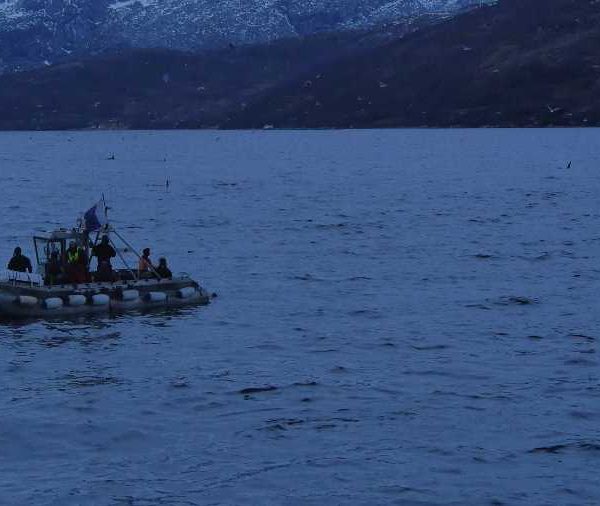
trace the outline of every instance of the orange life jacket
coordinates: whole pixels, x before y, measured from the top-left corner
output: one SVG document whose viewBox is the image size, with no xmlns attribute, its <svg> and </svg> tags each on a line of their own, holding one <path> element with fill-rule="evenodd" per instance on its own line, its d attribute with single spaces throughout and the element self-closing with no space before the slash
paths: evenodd
<svg viewBox="0 0 600 506">
<path fill-rule="evenodd" d="M 138 267 L 139 271 L 144 272 L 145 272 L 150 270 L 152 265 L 150 260 L 149 258 L 141 257 L 139 261 L 139 265 Z"/>
</svg>

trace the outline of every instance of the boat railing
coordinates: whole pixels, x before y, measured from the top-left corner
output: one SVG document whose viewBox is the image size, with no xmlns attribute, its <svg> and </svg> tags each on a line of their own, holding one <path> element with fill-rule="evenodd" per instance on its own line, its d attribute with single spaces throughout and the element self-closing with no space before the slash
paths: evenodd
<svg viewBox="0 0 600 506">
<path fill-rule="evenodd" d="M 41 275 L 32 273 L 13 271 L 7 269 L 0 271 L 0 281 L 8 282 L 15 285 L 18 283 L 23 283 L 27 284 L 31 286 L 43 286 L 43 279 Z"/>
</svg>

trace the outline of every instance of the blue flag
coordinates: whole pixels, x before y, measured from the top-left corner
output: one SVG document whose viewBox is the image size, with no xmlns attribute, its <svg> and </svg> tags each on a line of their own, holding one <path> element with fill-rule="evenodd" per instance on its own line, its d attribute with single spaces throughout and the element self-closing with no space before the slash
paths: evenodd
<svg viewBox="0 0 600 506">
<path fill-rule="evenodd" d="M 85 212 L 84 217 L 84 227 L 85 231 L 90 232 L 96 231 L 102 228 L 107 223 L 104 211 L 104 205 L 102 201 L 100 201 L 91 208 Z"/>
</svg>

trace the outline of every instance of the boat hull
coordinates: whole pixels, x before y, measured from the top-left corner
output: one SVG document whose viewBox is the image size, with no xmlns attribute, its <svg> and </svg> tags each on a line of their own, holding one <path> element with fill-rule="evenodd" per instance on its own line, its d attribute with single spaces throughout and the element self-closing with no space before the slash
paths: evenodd
<svg viewBox="0 0 600 506">
<path fill-rule="evenodd" d="M 36 286 L 25 283 L 0 283 L 0 316 L 4 319 L 50 319 L 75 317 L 83 315 L 92 315 L 141 311 L 164 308 L 174 308 L 195 305 L 207 305 L 212 297 L 195 282 L 188 278 L 178 278 L 171 280 L 143 280 L 127 283 L 96 283 L 54 286 Z"/>
</svg>

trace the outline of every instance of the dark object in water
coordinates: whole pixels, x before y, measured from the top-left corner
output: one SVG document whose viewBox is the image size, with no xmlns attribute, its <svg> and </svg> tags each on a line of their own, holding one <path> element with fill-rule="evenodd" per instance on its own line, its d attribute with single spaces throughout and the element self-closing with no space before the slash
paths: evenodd
<svg viewBox="0 0 600 506">
<path fill-rule="evenodd" d="M 531 305 L 536 303 L 537 301 L 536 299 L 532 299 L 524 296 L 509 296 L 507 297 L 502 297 L 495 301 L 494 300 L 494 304 L 499 305 L 505 306 L 512 305 Z"/>
<path fill-rule="evenodd" d="M 251 394 L 258 393 L 273 391 L 277 390 L 277 387 L 273 386 L 268 386 L 264 387 L 251 387 L 243 389 L 239 391 L 240 394 L 247 395 Z"/>
<path fill-rule="evenodd" d="M 528 451 L 532 454 L 539 453 L 543 453 L 556 454 L 561 453 L 567 450 L 595 451 L 600 451 L 600 444 L 594 442 L 590 442 L 584 441 L 582 442 L 559 444 L 546 447 L 538 447 Z"/>
<path fill-rule="evenodd" d="M 526 297 L 520 296 L 514 296 L 507 298 L 510 303 L 521 305 L 527 305 L 532 304 L 535 302 L 533 300 Z"/>
</svg>

